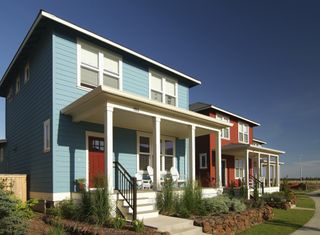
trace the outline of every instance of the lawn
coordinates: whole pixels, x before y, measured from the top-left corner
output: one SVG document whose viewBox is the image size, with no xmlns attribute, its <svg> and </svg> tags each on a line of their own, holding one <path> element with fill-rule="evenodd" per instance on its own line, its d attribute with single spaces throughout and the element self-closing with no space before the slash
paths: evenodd
<svg viewBox="0 0 320 235">
<path fill-rule="evenodd" d="M 295 193 L 297 197 L 297 201 L 296 205 L 297 207 L 310 208 L 315 208 L 315 202 L 309 197 L 303 193 Z"/>
<path fill-rule="evenodd" d="M 243 235 L 257 235 L 255 234 L 264 235 L 268 235 L 270 234 L 275 235 L 279 234 L 280 235 L 285 235 L 290 234 L 299 228 L 312 218 L 314 211 L 304 210 L 299 210 L 289 209 L 291 210 L 274 209 L 274 218 L 271 220 L 259 225 L 257 225 L 246 231 L 238 234 Z"/>
</svg>

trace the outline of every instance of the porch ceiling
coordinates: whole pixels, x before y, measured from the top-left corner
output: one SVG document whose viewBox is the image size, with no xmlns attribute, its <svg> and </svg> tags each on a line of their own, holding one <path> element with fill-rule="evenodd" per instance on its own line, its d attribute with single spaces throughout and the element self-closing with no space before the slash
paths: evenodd
<svg viewBox="0 0 320 235">
<path fill-rule="evenodd" d="M 243 155 L 247 150 L 250 151 L 250 154 L 253 155 L 260 153 L 262 155 L 275 155 L 284 154 L 285 152 L 283 151 L 269 148 L 261 147 L 253 145 L 247 144 L 229 144 L 222 147 L 222 153 L 224 154 L 239 155 Z"/>
<path fill-rule="evenodd" d="M 153 101 L 133 95 L 129 95 L 123 92 L 103 86 L 100 86 L 80 98 L 61 110 L 63 114 L 72 116 L 73 122 L 78 122 L 82 121 L 103 124 L 104 122 L 104 113 L 107 102 L 113 104 L 114 106 L 113 118 L 114 126 L 148 132 L 152 132 L 153 124 L 153 116 L 161 116 L 161 134 L 183 138 L 188 137 L 188 126 L 190 123 L 196 125 L 196 136 L 208 134 L 214 130 L 218 130 L 231 125 L 229 124 L 201 114 Z"/>
</svg>

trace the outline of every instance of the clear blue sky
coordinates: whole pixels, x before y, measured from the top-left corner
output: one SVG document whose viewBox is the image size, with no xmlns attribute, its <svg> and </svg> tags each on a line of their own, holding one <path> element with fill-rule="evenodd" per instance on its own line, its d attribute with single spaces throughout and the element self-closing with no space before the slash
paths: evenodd
<svg viewBox="0 0 320 235">
<path fill-rule="evenodd" d="M 256 137 L 266 140 L 271 147 L 285 150 L 286 152 L 282 159 L 286 164 L 282 173 L 291 177 L 299 175 L 299 158 L 302 163 L 304 176 L 320 176 L 320 105 L 320 1 L 237 1 L 174 1 L 170 0 L 154 1 L 121 1 L 80 1 L 12 1 L 0 1 L 0 76 L 2 76 L 37 14 L 41 8 L 103 36 L 179 70 L 202 81 L 202 85 L 191 90 L 191 102 L 200 101 L 208 102 L 261 123 L 262 127 L 257 127 L 254 133 Z M 0 102 L 0 136 L 5 137 L 4 124 L 5 108 L 3 98 Z"/>
</svg>

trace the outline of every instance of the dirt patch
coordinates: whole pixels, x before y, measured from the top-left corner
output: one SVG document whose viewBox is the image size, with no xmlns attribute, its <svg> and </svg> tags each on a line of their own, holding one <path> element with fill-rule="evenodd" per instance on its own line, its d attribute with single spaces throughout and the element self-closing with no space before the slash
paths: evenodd
<svg viewBox="0 0 320 235">
<path fill-rule="evenodd" d="M 30 220 L 28 230 L 28 235 L 44 235 L 48 234 L 49 230 L 51 227 L 51 226 L 45 223 L 42 219 L 43 214 L 39 213 L 35 213 L 35 214 L 32 220 Z"/>
</svg>

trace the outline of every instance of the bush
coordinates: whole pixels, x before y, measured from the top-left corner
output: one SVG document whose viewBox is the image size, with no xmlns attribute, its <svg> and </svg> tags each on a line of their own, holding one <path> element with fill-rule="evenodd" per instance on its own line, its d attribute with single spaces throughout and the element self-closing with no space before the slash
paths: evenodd
<svg viewBox="0 0 320 235">
<path fill-rule="evenodd" d="M 287 200 L 283 192 L 276 192 L 269 194 L 265 194 L 263 195 L 263 199 L 267 202 L 286 202 Z"/>
<path fill-rule="evenodd" d="M 219 196 L 217 197 L 207 199 L 203 199 L 202 203 L 204 204 L 200 207 L 206 212 L 203 212 L 207 215 L 214 215 L 224 213 L 228 213 L 229 211 L 230 198 L 223 196 Z"/>
<path fill-rule="evenodd" d="M 174 205 L 173 186 L 173 182 L 171 177 L 165 177 L 165 180 L 162 189 L 162 191 L 157 194 L 157 198 L 156 199 L 157 203 L 157 207 L 160 212 L 160 213 L 169 215 L 173 213 L 174 211 Z"/>
<path fill-rule="evenodd" d="M 108 193 L 106 189 L 102 188 L 97 188 L 97 190 L 95 192 L 93 201 L 92 206 L 92 211 L 91 217 L 93 220 L 92 222 L 96 224 L 102 225 L 106 223 L 110 218 L 111 211 L 111 207 Z"/>
<path fill-rule="evenodd" d="M 139 233 L 144 231 L 144 225 L 143 221 L 138 220 L 134 220 L 132 223 L 134 231 Z"/>
<path fill-rule="evenodd" d="M 200 206 L 201 208 L 202 198 L 202 190 L 200 186 L 197 182 L 188 182 L 184 188 L 184 190 L 183 194 L 181 198 L 183 206 L 192 214 L 198 214 L 199 210 Z"/>
<path fill-rule="evenodd" d="M 28 203 L 23 203 L 19 200 L 14 197 L 11 193 L 4 191 L 0 186 L 0 234 L 26 234 L 27 226 L 27 220 L 32 217 L 32 212 L 30 207 Z"/>
<path fill-rule="evenodd" d="M 228 193 L 230 198 L 236 197 L 235 196 L 235 183 L 233 180 L 230 185 L 229 192 Z"/>
<path fill-rule="evenodd" d="M 245 185 L 245 181 L 241 180 L 240 179 L 240 184 L 241 184 L 239 192 L 239 197 L 242 198 L 246 199 L 247 197 L 247 189 Z"/>
<path fill-rule="evenodd" d="M 79 207 L 75 204 L 73 200 L 64 200 L 59 203 L 58 208 L 60 208 L 61 213 L 60 213 L 63 218 L 70 219 L 75 219 L 79 216 L 77 214 L 79 210 Z"/>
<path fill-rule="evenodd" d="M 231 201 L 231 205 L 230 210 L 237 212 L 241 212 L 246 210 L 246 206 L 241 200 L 234 198 Z"/>
<path fill-rule="evenodd" d="M 92 206 L 93 208 L 92 201 L 92 194 L 90 190 L 89 191 L 83 190 L 81 193 L 81 199 L 79 219 L 83 221 L 90 222 L 90 217 L 92 213 Z"/>
<path fill-rule="evenodd" d="M 48 232 L 48 235 L 64 235 L 65 233 L 63 226 L 64 225 L 58 224 L 53 224 L 55 225 L 51 226 Z"/>
<path fill-rule="evenodd" d="M 116 229 L 121 229 L 125 226 L 126 222 L 126 220 L 118 216 L 114 217 L 116 218 L 113 218 L 112 222 L 112 226 Z"/>
</svg>

